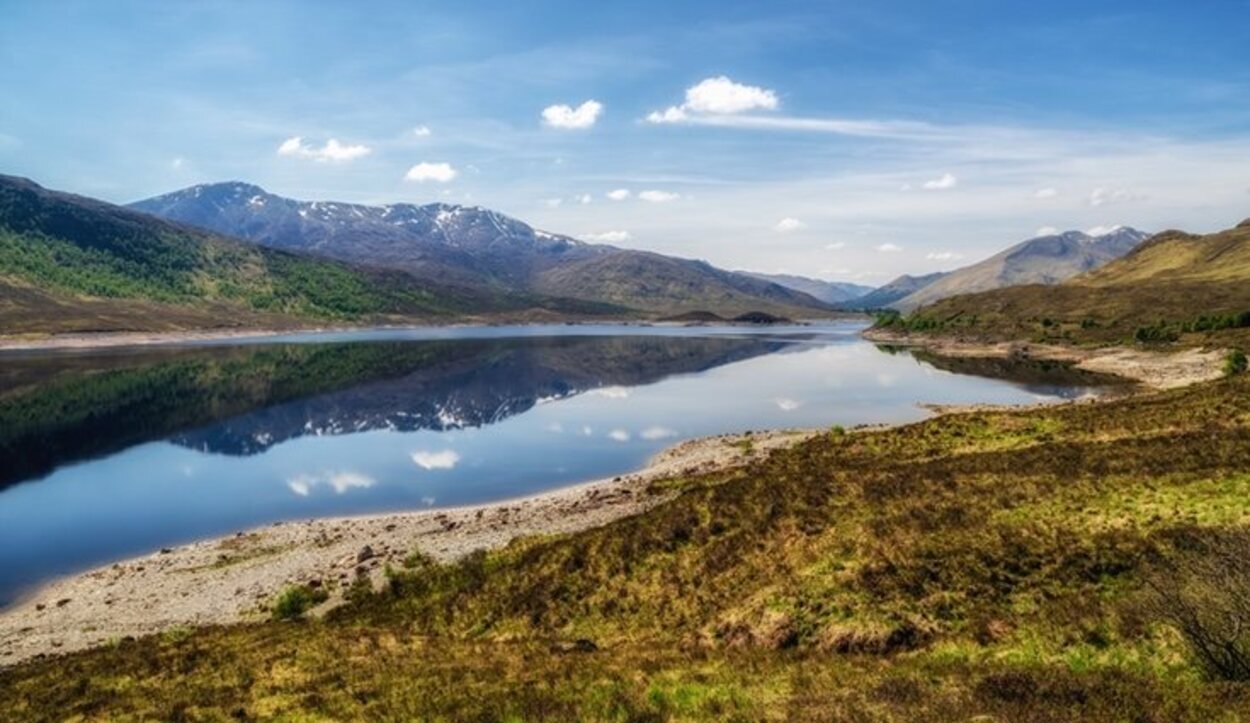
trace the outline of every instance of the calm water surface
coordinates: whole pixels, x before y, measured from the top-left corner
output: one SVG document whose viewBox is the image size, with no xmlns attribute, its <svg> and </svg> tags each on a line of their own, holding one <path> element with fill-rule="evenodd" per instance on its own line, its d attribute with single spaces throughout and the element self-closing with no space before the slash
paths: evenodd
<svg viewBox="0 0 1250 723">
<path fill-rule="evenodd" d="M 542 327 L 354 332 L 92 353 L 0 354 L 0 605 L 41 580 L 165 546 L 281 520 L 467 504 L 509 498 L 635 469 L 654 453 L 684 438 L 741 430 L 908 421 L 926 416 L 917 403 L 1022 403 L 1089 394 L 1099 381 L 1052 366 L 1017 368 L 998 362 L 939 362 L 877 347 L 858 338 L 859 324 L 753 329 L 736 328 Z"/>
</svg>

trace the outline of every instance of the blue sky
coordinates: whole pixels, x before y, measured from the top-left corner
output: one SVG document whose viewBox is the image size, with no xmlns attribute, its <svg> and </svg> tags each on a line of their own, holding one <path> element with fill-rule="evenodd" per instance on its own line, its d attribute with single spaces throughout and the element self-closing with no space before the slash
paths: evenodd
<svg viewBox="0 0 1250 723">
<path fill-rule="evenodd" d="M 1214 230 L 1250 216 L 1250 1 L 1201 2 L 634 2 L 627 3 L 31 2 L 0 1 L 0 171 L 32 177 L 47 186 L 124 202 L 202 182 L 243 179 L 288 197 L 369 202 L 444 200 L 490 206 L 552 231 L 709 260 L 720 265 L 878 283 L 900 272 L 924 272 L 971 262 L 1046 228 L 1142 227 Z"/>
</svg>

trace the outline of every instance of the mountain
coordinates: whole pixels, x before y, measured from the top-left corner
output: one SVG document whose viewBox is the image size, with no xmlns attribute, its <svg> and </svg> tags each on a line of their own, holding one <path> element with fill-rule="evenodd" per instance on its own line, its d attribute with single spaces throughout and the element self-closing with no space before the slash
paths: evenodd
<svg viewBox="0 0 1250 723">
<path fill-rule="evenodd" d="M 769 274 L 746 271 L 735 272 L 780 285 L 790 289 L 805 293 L 825 303 L 834 305 L 855 300 L 873 291 L 873 287 L 844 282 L 834 282 L 788 274 Z"/>
<path fill-rule="evenodd" d="M 1100 266 L 1129 252 L 1149 235 L 1131 228 L 1118 227 L 1110 232 L 1095 236 L 1079 231 L 1072 231 L 1029 239 L 983 261 L 958 269 L 896 301 L 892 307 L 905 312 L 951 296 L 1027 284 L 1055 284 Z"/>
<path fill-rule="evenodd" d="M 1030 339 L 1071 342 L 1172 341 L 1186 334 L 1204 334 L 1250 328 L 1250 219 L 1233 228 L 1204 236 L 1171 230 L 1155 235 L 1121 258 L 1055 286 L 1032 284 L 948 298 L 915 311 L 910 317 L 894 322 L 910 329 L 987 339 Z"/>
<path fill-rule="evenodd" d="M 946 276 L 946 272 L 937 272 L 919 276 L 903 275 L 880 287 L 844 305 L 850 307 L 862 309 L 877 309 L 890 308 L 900 300 L 938 281 Z"/>
<path fill-rule="evenodd" d="M 92 199 L 48 190 L 26 179 L 0 175 L 0 334 L 132 330 L 162 330 L 214 327 L 287 327 L 325 321 L 369 321 L 438 319 L 473 313 L 515 310 L 542 303 L 560 311 L 591 306 L 581 302 L 536 301 L 435 281 L 419 281 L 399 271 L 354 266 L 341 262 L 260 247 Z"/>
<path fill-rule="evenodd" d="M 642 310 L 672 313 L 704 309 L 730 315 L 757 309 L 796 317 L 829 311 L 826 305 L 806 294 L 756 279 L 748 280 L 702 262 L 596 244 L 538 230 L 518 220 L 481 207 L 434 203 L 422 205 L 400 204 L 376 206 L 333 202 L 299 201 L 271 194 L 254 185 L 234 182 L 201 185 L 131 204 L 133 209 L 280 249 L 302 251 L 341 260 L 406 271 L 422 279 L 451 280 L 463 284 L 615 304 Z"/>
</svg>

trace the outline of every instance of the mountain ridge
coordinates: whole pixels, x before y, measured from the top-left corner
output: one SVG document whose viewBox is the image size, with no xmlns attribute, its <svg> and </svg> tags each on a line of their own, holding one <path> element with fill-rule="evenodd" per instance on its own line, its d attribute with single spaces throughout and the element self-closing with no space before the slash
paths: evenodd
<svg viewBox="0 0 1250 723">
<path fill-rule="evenodd" d="M 1118 227 L 1095 236 L 1078 230 L 1035 237 L 1021 242 L 979 262 L 945 273 L 943 277 L 921 287 L 894 302 L 893 307 L 905 313 L 947 297 L 1027 284 L 1055 284 L 1100 266 L 1122 256 L 1147 238 L 1148 234 L 1129 227 Z"/>
<path fill-rule="evenodd" d="M 775 274 L 738 270 L 733 273 L 748 275 L 758 279 L 775 283 L 800 292 L 806 293 L 823 302 L 835 305 L 850 302 L 874 291 L 875 287 L 845 282 L 829 281 L 792 274 L 779 273 Z"/>
<path fill-rule="evenodd" d="M 754 279 L 748 282 L 706 262 L 592 243 L 534 228 L 522 221 L 483 207 L 440 203 L 371 205 L 324 201 L 301 201 L 272 194 L 253 184 L 230 182 L 195 186 L 128 204 L 130 208 L 276 248 L 303 251 L 351 262 L 401 270 L 422 278 L 453 279 L 461 283 L 621 305 L 649 312 L 679 313 L 698 309 L 733 314 L 759 310 L 792 317 L 832 312 L 828 305 L 804 293 Z M 669 279 L 665 284 L 651 283 L 656 278 Z"/>
<path fill-rule="evenodd" d="M 235 327 L 286 328 L 324 320 L 356 321 L 433 320 L 469 314 L 506 312 L 545 306 L 552 312 L 612 313 L 613 309 L 602 305 L 518 296 L 462 287 L 439 280 L 417 280 L 399 271 L 356 266 L 340 261 L 267 248 L 95 199 L 45 188 L 29 179 L 0 175 L 0 331 L 7 333 L 41 333 L 123 331 L 171 331 L 183 329 Z"/>
</svg>

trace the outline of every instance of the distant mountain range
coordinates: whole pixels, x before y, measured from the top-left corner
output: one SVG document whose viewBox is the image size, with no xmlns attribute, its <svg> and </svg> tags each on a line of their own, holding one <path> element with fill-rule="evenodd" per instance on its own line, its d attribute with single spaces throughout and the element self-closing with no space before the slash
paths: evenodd
<svg viewBox="0 0 1250 723">
<path fill-rule="evenodd" d="M 934 283 L 946 276 L 948 272 L 935 272 L 930 274 L 919 276 L 903 275 L 863 296 L 851 301 L 847 305 L 855 308 L 866 309 L 875 309 L 894 308 L 898 301 L 929 285 Z"/>
<path fill-rule="evenodd" d="M 1173 230 L 1156 234 L 1120 258 L 1056 285 L 1029 284 L 946 298 L 916 310 L 901 326 L 932 332 L 980 338 L 1107 342 L 1112 341 L 1171 341 L 1183 334 L 1250 328 L 1250 219 L 1231 229 L 1203 236 Z M 1130 231 L 1125 244 L 1139 233 Z"/>
<path fill-rule="evenodd" d="M 754 310 L 792 317 L 829 313 L 828 305 L 802 292 L 747 275 L 723 271 L 703 262 L 579 241 L 570 237 L 538 230 L 521 221 L 481 207 L 435 203 L 423 205 L 399 204 L 376 206 L 335 202 L 299 201 L 272 194 L 257 186 L 238 182 L 201 185 L 131 204 L 133 209 L 277 249 L 310 253 L 349 262 L 404 271 L 420 279 L 434 279 L 501 290 L 604 303 L 641 311 L 671 314 L 700 310 L 731 316 Z"/>
<path fill-rule="evenodd" d="M 874 291 L 874 287 L 845 282 L 835 282 L 788 274 L 770 274 L 746 271 L 740 271 L 736 273 L 747 275 L 805 293 L 827 304 L 836 305 L 856 300 Z"/>
<path fill-rule="evenodd" d="M 920 285 L 910 293 L 888 305 L 905 313 L 947 297 L 1027 284 L 1055 284 L 1105 264 L 1129 252 L 1149 236 L 1145 233 L 1128 227 L 1121 227 L 1095 237 L 1079 230 L 1029 239 L 978 263 L 949 272 Z"/>
</svg>

